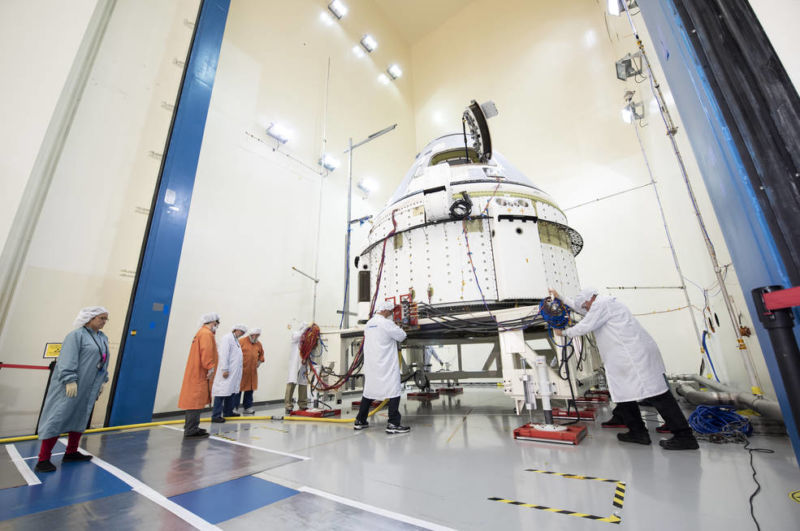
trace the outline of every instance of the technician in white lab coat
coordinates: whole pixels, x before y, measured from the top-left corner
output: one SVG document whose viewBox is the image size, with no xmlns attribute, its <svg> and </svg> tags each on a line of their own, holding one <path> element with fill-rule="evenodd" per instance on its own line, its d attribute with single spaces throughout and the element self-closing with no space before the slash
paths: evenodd
<svg viewBox="0 0 800 531">
<path fill-rule="evenodd" d="M 236 324 L 231 332 L 223 337 L 218 348 L 218 360 L 212 388 L 212 394 L 214 398 L 212 416 L 212 422 L 220 423 L 225 421 L 223 417 L 235 417 L 240 416 L 233 411 L 234 403 L 234 395 L 239 392 L 242 375 L 243 356 L 238 339 L 247 332 L 247 326 L 240 324 Z"/>
<path fill-rule="evenodd" d="M 298 408 L 302 410 L 307 409 L 307 389 L 308 381 L 306 371 L 306 367 L 302 362 L 300 355 L 300 342 L 304 333 L 309 327 L 308 323 L 302 322 L 297 332 L 292 333 L 289 358 L 288 363 L 288 373 L 285 394 L 285 406 L 286 414 L 291 414 L 293 407 L 293 398 L 295 387 L 298 389 Z"/>
<path fill-rule="evenodd" d="M 368 427 L 367 418 L 372 400 L 389 399 L 388 408 L 389 418 L 385 433 L 408 433 L 411 428 L 400 425 L 401 419 L 399 408 L 401 389 L 401 381 L 397 343 L 406 339 L 406 333 L 390 319 L 395 305 L 389 301 L 383 301 L 376 304 L 375 314 L 366 324 L 364 333 L 363 360 L 363 369 L 365 380 L 359 412 L 354 423 L 354 430 L 360 430 Z"/>
<path fill-rule="evenodd" d="M 579 323 L 562 331 L 565 337 L 571 338 L 594 333 L 601 358 L 604 363 L 611 398 L 618 405 L 615 410 L 630 431 L 617 434 L 620 441 L 648 445 L 652 442 L 643 421 L 637 401 L 647 399 L 652 403 L 674 435 L 671 439 L 658 441 L 663 448 L 671 450 L 698 449 L 698 444 L 684 415 L 668 386 L 664 375 L 665 367 L 657 344 L 630 312 L 626 306 L 612 297 L 600 296 L 595 288 L 585 288 L 572 300 L 562 297 L 554 290 L 549 290 L 552 295 L 559 298 L 576 311 L 586 315 Z M 561 330 L 555 330 L 556 335 L 563 335 Z"/>
</svg>

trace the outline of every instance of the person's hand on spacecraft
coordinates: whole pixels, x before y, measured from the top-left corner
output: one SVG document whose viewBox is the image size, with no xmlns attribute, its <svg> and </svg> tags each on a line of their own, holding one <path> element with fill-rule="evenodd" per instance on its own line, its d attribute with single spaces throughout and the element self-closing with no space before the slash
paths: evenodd
<svg viewBox="0 0 800 531">
<path fill-rule="evenodd" d="M 72 382 L 68 382 L 65 386 L 65 393 L 68 398 L 73 398 L 77 396 L 78 385 L 76 380 Z"/>
<path fill-rule="evenodd" d="M 207 375 L 207 379 L 212 381 L 215 370 L 212 366 L 212 368 L 208 369 Z"/>
<path fill-rule="evenodd" d="M 223 378 L 226 379 L 229 377 L 229 371 L 223 371 Z"/>
<path fill-rule="evenodd" d="M 553 330 L 555 335 L 561 337 L 564 335 L 562 330 L 560 329 L 554 328 Z"/>
</svg>

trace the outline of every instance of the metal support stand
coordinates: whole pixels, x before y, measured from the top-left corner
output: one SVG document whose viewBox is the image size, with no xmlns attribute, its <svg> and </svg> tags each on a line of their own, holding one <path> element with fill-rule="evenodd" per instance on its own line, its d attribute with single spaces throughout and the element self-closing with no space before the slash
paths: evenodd
<svg viewBox="0 0 800 531">
<path fill-rule="evenodd" d="M 754 289 L 751 291 L 757 312 L 763 326 L 768 332 L 775 354 L 776 360 L 784 385 L 795 426 L 800 427 L 800 351 L 793 332 L 794 318 L 791 307 L 776 308 L 767 302 L 770 293 L 782 290 L 782 286 L 769 286 Z M 795 301 L 794 305 L 799 305 L 800 301 Z"/>
<path fill-rule="evenodd" d="M 49 374 L 42 401 L 41 405 L 37 419 L 36 426 L 34 434 L 38 436 L 38 427 L 41 417 L 42 412 L 45 404 L 47 395 L 56 363 L 56 361 L 51 361 L 49 365 Z M 91 421 L 91 415 L 90 418 Z"/>
</svg>

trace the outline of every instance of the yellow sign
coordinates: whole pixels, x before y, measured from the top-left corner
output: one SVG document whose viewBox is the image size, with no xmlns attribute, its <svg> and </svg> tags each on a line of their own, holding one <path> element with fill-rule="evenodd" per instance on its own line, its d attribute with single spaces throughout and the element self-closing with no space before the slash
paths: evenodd
<svg viewBox="0 0 800 531">
<path fill-rule="evenodd" d="M 62 345 L 61 343 L 46 343 L 45 349 L 43 355 L 43 359 L 54 359 L 59 357 Z"/>
<path fill-rule="evenodd" d="M 800 503 L 800 490 L 792 492 L 789 495 L 792 500 L 796 502 Z"/>
</svg>

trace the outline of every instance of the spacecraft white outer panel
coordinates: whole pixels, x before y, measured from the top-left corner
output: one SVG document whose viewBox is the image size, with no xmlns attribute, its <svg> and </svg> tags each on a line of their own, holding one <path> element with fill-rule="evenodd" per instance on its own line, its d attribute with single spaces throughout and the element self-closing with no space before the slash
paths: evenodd
<svg viewBox="0 0 800 531">
<path fill-rule="evenodd" d="M 463 153 L 463 137 L 455 135 L 433 141 L 421 153 L 385 209 L 375 217 L 368 239 L 368 246 L 362 254 L 370 270 L 372 291 L 376 289 L 385 238 L 385 258 L 377 300 L 393 297 L 399 303 L 399 296 L 413 291 L 415 300 L 437 305 L 481 302 L 483 298 L 489 303 L 512 299 L 539 299 L 547 296 L 547 287 L 552 287 L 570 297 L 580 290 L 574 255 L 581 244 L 575 245 L 571 238 L 581 239 L 567 224 L 567 218 L 547 194 L 533 184 L 497 152 L 489 163 L 450 164 L 450 159 Z M 466 192 L 472 203 L 470 218 L 467 222 L 451 218 L 450 207 L 455 200 L 463 199 Z"/>
<path fill-rule="evenodd" d="M 498 300 L 515 299 L 532 299 L 541 298 L 548 288 L 545 274 L 538 228 L 534 220 L 502 219 L 493 218 L 491 223 L 493 234 L 492 242 L 495 254 L 495 264 Z"/>
</svg>

